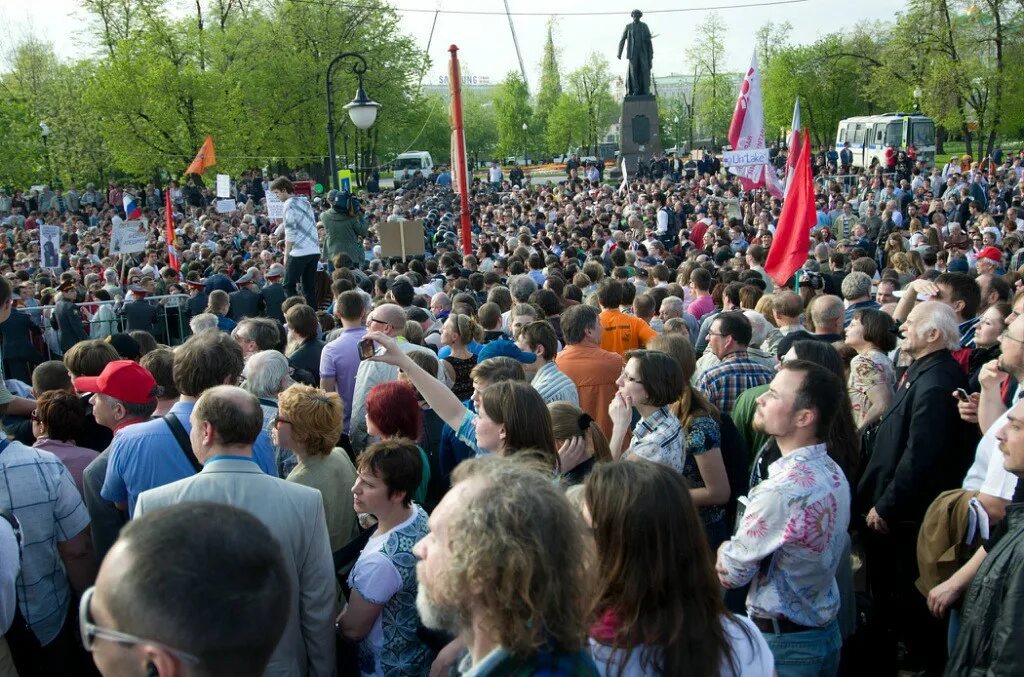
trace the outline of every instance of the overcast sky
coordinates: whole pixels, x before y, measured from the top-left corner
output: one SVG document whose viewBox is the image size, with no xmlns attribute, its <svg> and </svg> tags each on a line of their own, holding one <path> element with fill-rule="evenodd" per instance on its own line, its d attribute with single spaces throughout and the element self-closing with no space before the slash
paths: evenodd
<svg viewBox="0 0 1024 677">
<path fill-rule="evenodd" d="M 450 44 L 458 44 L 464 72 L 497 80 L 519 67 L 502 0 L 391 0 L 396 8 L 491 11 L 500 13 L 492 16 L 439 14 L 429 52 L 433 63 L 427 82 L 435 82 L 446 69 L 447 49 Z M 728 26 L 726 69 L 738 71 L 746 68 L 752 55 L 754 32 L 767 21 L 789 21 L 793 26 L 791 42 L 797 44 L 809 43 L 824 34 L 849 29 L 861 20 L 891 20 L 905 5 L 904 0 L 861 0 L 855 3 L 838 0 L 808 0 L 791 4 L 718 10 Z M 564 12 L 616 12 L 601 16 L 560 16 L 556 36 L 563 73 L 582 65 L 592 51 L 604 55 L 617 71 L 626 72 L 622 62 L 615 63 L 617 45 L 633 5 L 611 0 L 562 0 L 509 0 L 510 11 L 545 13 L 557 9 Z M 23 0 L 0 0 L 0 51 L 6 52 L 12 38 L 29 31 L 53 43 L 60 58 L 72 59 L 91 55 L 89 37 L 83 31 L 88 19 L 76 0 L 43 0 L 32 4 Z M 644 19 L 654 35 L 654 74 L 658 76 L 686 70 L 684 51 L 693 36 L 693 28 L 704 20 L 710 10 L 655 14 L 652 10 L 691 8 L 764 2 L 760 0 L 652 0 L 635 5 L 646 13 Z M 512 16 L 532 92 L 536 90 L 547 16 Z M 401 12 L 404 29 L 424 49 L 427 45 L 434 14 Z M 195 4 L 190 0 L 173 0 L 184 12 Z"/>
</svg>

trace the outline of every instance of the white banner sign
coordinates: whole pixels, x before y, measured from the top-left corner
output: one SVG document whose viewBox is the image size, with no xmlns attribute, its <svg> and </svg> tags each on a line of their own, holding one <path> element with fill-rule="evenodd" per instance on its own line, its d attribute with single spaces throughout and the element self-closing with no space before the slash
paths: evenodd
<svg viewBox="0 0 1024 677">
<path fill-rule="evenodd" d="M 230 213 L 236 210 L 236 201 L 233 199 L 218 199 L 216 202 L 216 212 L 221 214 Z"/>
<path fill-rule="evenodd" d="M 284 217 L 284 203 L 278 200 L 276 196 L 271 191 L 266 194 L 268 217 L 272 220 L 282 220 Z"/>
<path fill-rule="evenodd" d="M 61 230 L 59 226 L 55 225 L 41 225 L 40 230 L 41 262 L 41 267 L 49 269 L 60 270 L 60 242 Z"/>
<path fill-rule="evenodd" d="M 230 187 L 230 176 L 225 174 L 217 174 L 216 179 L 216 195 L 220 198 L 227 198 L 231 196 Z"/>
<path fill-rule="evenodd" d="M 141 252 L 145 250 L 148 238 L 148 232 L 146 222 L 139 220 L 131 220 L 115 225 L 112 231 L 110 253 L 114 255 Z"/>
<path fill-rule="evenodd" d="M 723 151 L 723 164 L 727 167 L 741 167 L 770 164 L 771 158 L 769 149 L 759 148 L 752 148 L 743 150 Z"/>
</svg>

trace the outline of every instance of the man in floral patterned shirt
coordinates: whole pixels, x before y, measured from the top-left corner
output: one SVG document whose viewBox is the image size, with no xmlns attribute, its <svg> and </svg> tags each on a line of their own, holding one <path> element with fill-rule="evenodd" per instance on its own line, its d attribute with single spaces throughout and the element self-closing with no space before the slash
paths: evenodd
<svg viewBox="0 0 1024 677">
<path fill-rule="evenodd" d="M 841 601 L 835 575 L 845 551 L 850 514 L 850 488 L 841 468 L 828 456 L 824 441 L 842 400 L 839 394 L 844 386 L 834 374 L 813 363 L 797 360 L 784 363 L 765 394 L 758 398 L 754 425 L 775 438 L 783 456 L 769 467 L 769 477 L 751 491 L 748 506 L 734 537 L 719 547 L 717 569 L 722 586 L 733 589 L 751 583 L 747 601 L 747 613 L 762 632 L 774 655 L 777 673 L 782 677 L 793 674 L 813 674 L 807 668 L 817 666 L 816 675 L 837 674 L 841 641 L 837 618 Z"/>
</svg>

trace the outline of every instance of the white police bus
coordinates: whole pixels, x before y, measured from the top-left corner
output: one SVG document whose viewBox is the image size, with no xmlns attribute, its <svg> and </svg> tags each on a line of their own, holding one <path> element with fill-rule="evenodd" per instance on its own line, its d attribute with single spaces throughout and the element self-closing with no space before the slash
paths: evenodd
<svg viewBox="0 0 1024 677">
<path fill-rule="evenodd" d="M 884 151 L 890 144 L 894 145 L 897 151 L 906 151 L 909 145 L 913 145 L 917 152 L 917 159 L 925 162 L 928 167 L 933 166 L 935 157 L 935 125 L 933 120 L 920 113 L 891 112 L 878 115 L 853 117 L 839 121 L 835 147 L 837 153 L 843 149 L 844 143 L 849 142 L 855 167 L 869 168 L 874 158 L 884 166 L 885 162 Z"/>
</svg>

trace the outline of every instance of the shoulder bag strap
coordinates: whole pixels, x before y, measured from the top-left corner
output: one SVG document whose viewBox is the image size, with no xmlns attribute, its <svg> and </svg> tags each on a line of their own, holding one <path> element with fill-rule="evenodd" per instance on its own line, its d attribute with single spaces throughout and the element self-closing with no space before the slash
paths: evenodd
<svg viewBox="0 0 1024 677">
<path fill-rule="evenodd" d="M 192 466 L 196 473 L 202 471 L 202 466 L 198 461 L 194 454 L 188 434 L 179 420 L 173 413 L 168 413 L 162 418 L 167 423 L 177 442 L 183 454 Z"/>
</svg>

